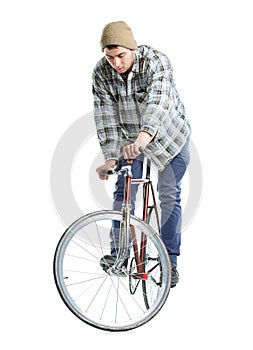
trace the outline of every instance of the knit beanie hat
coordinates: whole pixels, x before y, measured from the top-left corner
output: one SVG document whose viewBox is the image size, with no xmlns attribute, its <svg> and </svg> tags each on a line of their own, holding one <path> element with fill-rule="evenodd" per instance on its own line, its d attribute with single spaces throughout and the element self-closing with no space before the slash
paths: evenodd
<svg viewBox="0 0 253 350">
<path fill-rule="evenodd" d="M 133 36 L 133 34 L 130 27 L 123 21 L 119 21 L 117 22 L 112 22 L 106 25 L 104 29 L 103 30 L 100 43 L 102 51 L 103 51 L 106 46 L 111 45 L 116 45 L 124 47 L 130 49 L 137 49 L 137 44 Z"/>
</svg>

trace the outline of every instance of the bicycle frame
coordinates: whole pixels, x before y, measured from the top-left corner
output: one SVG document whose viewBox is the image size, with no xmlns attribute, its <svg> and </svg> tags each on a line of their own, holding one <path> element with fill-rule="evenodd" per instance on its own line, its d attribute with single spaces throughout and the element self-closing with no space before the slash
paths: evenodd
<svg viewBox="0 0 253 350">
<path fill-rule="evenodd" d="M 147 160 L 146 173 L 146 177 L 143 179 L 132 179 L 131 165 L 122 167 L 122 171 L 125 171 L 124 198 L 122 208 L 122 219 L 120 229 L 120 236 L 119 240 L 120 244 L 118 253 L 117 258 L 115 264 L 115 268 L 121 268 L 124 262 L 127 257 L 129 240 L 130 235 L 131 233 L 132 238 L 134 254 L 137 267 L 137 274 L 135 274 L 134 278 L 139 279 L 148 279 L 148 274 L 145 270 L 145 259 L 146 241 L 147 239 L 145 233 L 142 233 L 141 244 L 139 249 L 136 241 L 136 237 L 134 227 L 130 225 L 131 205 L 131 184 L 143 184 L 143 207 L 142 220 L 148 224 L 152 212 L 154 209 L 157 223 L 158 233 L 159 235 L 160 230 L 157 206 L 152 182 L 150 179 L 150 162 L 151 161 Z M 153 203 L 149 204 L 150 195 L 151 193 L 152 202 Z"/>
</svg>

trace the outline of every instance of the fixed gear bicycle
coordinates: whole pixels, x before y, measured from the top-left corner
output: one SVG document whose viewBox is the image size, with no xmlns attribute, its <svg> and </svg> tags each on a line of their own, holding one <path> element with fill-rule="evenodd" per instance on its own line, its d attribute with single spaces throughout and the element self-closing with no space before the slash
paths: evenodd
<svg viewBox="0 0 253 350">
<path fill-rule="evenodd" d="M 156 232 L 149 224 L 153 215 L 158 224 L 158 216 L 152 183 L 150 179 L 150 161 L 147 162 L 146 179 L 133 179 L 130 165 L 122 166 L 122 162 L 119 161 L 114 170 L 107 173 L 111 175 L 124 172 L 125 178 L 123 207 L 121 211 L 103 210 L 84 215 L 69 226 L 61 238 L 56 248 L 54 259 L 54 276 L 56 285 L 61 298 L 72 313 L 87 324 L 100 329 L 110 331 L 125 331 L 141 326 L 150 320 L 160 311 L 166 300 L 170 291 L 171 273 L 171 267 L 169 257 L 165 247 L 159 236 L 159 228 Z M 143 218 L 141 219 L 131 214 L 131 183 L 143 185 Z M 117 247 L 117 253 L 110 261 L 112 246 Z M 150 196 L 153 200 L 150 205 Z"/>
</svg>

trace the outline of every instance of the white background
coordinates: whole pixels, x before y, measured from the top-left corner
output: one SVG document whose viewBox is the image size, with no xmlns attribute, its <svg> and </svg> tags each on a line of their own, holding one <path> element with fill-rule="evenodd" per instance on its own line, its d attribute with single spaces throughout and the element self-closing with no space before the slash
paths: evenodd
<svg viewBox="0 0 253 350">
<path fill-rule="evenodd" d="M 5 349 L 83 349 L 89 347 L 107 349 L 120 346 L 124 350 L 138 345 L 145 348 L 164 347 L 176 350 L 195 349 L 252 349 L 252 224 L 252 169 L 251 165 L 252 135 L 252 29 L 251 1 L 157 0 L 153 2 L 141 1 L 67 1 L 61 0 L 27 1 L 1 1 L 0 9 L 1 61 L 0 69 L 1 129 L 1 285 L 0 312 L 2 323 L 1 347 Z M 132 28 L 138 44 L 150 44 L 166 53 L 173 63 L 178 90 L 185 104 L 193 129 L 192 138 L 201 158 L 204 184 L 200 207 L 192 223 L 183 234 L 182 256 L 179 263 L 181 280 L 179 285 L 173 289 L 165 306 L 156 318 L 141 328 L 122 334 L 113 334 L 97 330 L 86 325 L 73 316 L 62 303 L 54 285 L 52 270 L 52 263 L 55 246 L 65 228 L 55 210 L 50 193 L 50 167 L 55 148 L 62 135 L 74 121 L 92 110 L 91 71 L 101 55 L 99 40 L 102 29 L 109 21 L 125 20 Z M 82 153 L 84 163 L 89 167 L 92 160 L 92 150 Z"/>
</svg>

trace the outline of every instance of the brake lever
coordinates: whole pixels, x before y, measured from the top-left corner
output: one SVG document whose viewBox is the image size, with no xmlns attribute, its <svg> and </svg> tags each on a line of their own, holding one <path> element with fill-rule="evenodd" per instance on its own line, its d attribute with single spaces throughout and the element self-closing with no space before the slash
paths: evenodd
<svg viewBox="0 0 253 350">
<path fill-rule="evenodd" d="M 119 158 L 116 162 L 116 164 L 113 170 L 101 170 L 100 175 L 104 176 L 106 175 L 110 175 L 117 174 L 121 169 L 123 164 L 124 158 L 123 156 Z"/>
</svg>

